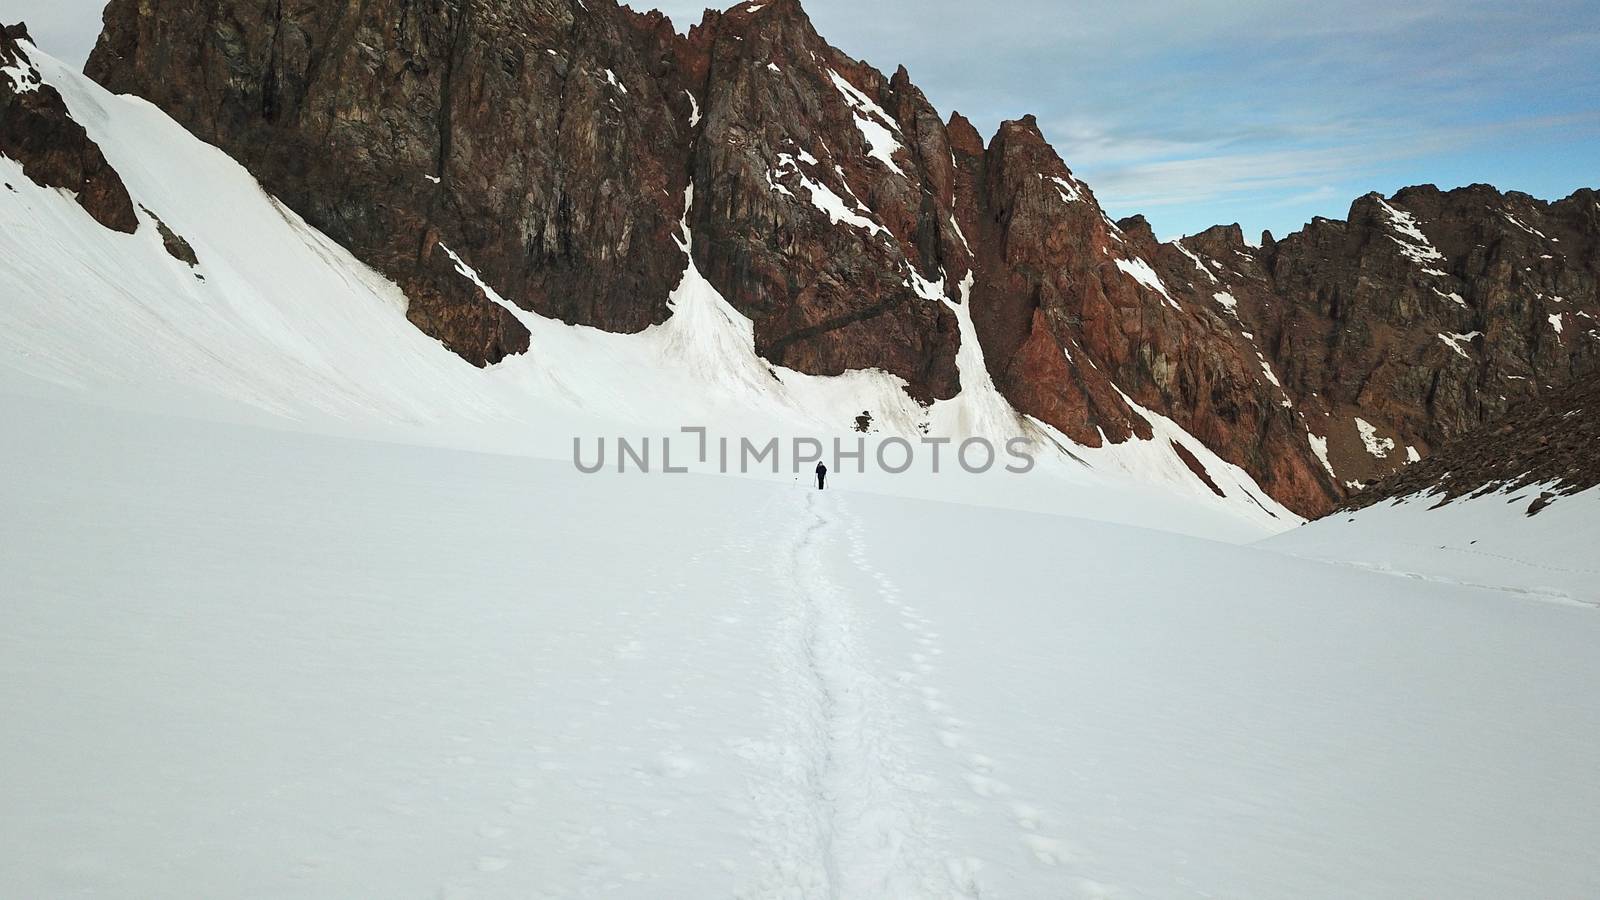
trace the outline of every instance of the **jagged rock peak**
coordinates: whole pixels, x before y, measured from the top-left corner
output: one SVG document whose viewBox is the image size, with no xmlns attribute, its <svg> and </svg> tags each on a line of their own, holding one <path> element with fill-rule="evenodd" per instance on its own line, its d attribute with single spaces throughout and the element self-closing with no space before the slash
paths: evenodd
<svg viewBox="0 0 1600 900">
<path fill-rule="evenodd" d="M 958 153 L 968 156 L 979 156 L 984 152 L 985 144 L 980 134 L 970 121 L 959 112 L 953 111 L 950 115 L 946 127 L 951 147 Z"/>
<path fill-rule="evenodd" d="M 1152 227 L 1144 215 L 1140 214 L 1135 214 L 1116 221 L 1116 225 L 1126 236 L 1152 244 L 1157 241 Z"/>
</svg>

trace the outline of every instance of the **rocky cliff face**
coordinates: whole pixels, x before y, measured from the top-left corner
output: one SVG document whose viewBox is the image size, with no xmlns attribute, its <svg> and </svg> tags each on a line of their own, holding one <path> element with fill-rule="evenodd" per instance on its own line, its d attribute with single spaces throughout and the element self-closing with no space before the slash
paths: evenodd
<svg viewBox="0 0 1600 900">
<path fill-rule="evenodd" d="M 1113 223 L 1027 117 L 1007 123 L 987 142 L 957 113 L 944 122 L 902 68 L 889 77 L 818 37 L 797 0 L 757 0 L 707 15 L 684 36 L 657 13 L 638 14 L 609 0 L 377 0 L 356 4 L 112 0 L 88 73 L 110 88 L 144 96 L 248 166 L 270 192 L 403 287 L 415 324 L 479 366 L 531 348 L 525 328 L 454 271 L 447 246 L 507 298 L 541 314 L 613 331 L 638 331 L 670 316 L 669 295 L 686 268 L 679 227 L 692 233 L 696 268 L 752 323 L 758 352 L 775 363 L 819 375 L 875 367 L 899 376 L 920 401 L 958 393 L 956 304 L 967 304 L 993 380 L 1018 409 L 1087 446 L 1151 436 L 1151 415 L 1170 417 L 1293 509 L 1310 515 L 1329 509 L 1350 491 L 1525 397 L 1595 370 L 1600 227 L 1591 191 L 1552 205 L 1479 187 L 1445 194 L 1427 187 L 1357 200 L 1346 223 L 1319 219 L 1297 234 L 1253 248 L 1233 226 L 1162 244 L 1139 217 Z"/>
<path fill-rule="evenodd" d="M 307 2 L 197 4 L 178 2 L 113 3 L 87 71 L 113 90 L 141 94 L 245 164 L 271 193 L 398 283 L 411 299 L 410 318 L 464 357 L 480 366 L 528 348 L 527 330 L 457 274 L 441 243 L 465 257 L 497 289 L 542 313 L 615 331 L 637 331 L 667 317 L 666 297 L 683 266 L 672 237 L 681 211 L 691 100 L 682 92 L 672 51 L 677 40 L 665 20 L 595 3 L 483 3 L 382 0 L 358 5 Z"/>
<path fill-rule="evenodd" d="M 1528 516 L 1536 515 L 1555 501 L 1600 485 L 1600 418 L 1600 380 L 1590 378 L 1576 381 L 1515 405 L 1495 420 L 1448 439 L 1432 456 L 1391 475 L 1347 500 L 1343 508 L 1352 510 L 1425 492 L 1437 497 L 1440 504 L 1505 488 Z"/>
<path fill-rule="evenodd" d="M 1355 200 L 1346 221 L 1319 219 L 1282 240 L 1247 247 L 1236 228 L 1219 228 L 1158 249 L 1163 270 L 1199 303 L 1210 302 L 1223 321 L 1257 347 L 1293 402 L 1297 420 L 1347 491 L 1387 474 L 1526 400 L 1600 372 L 1600 197 L 1586 189 L 1554 204 L 1477 185 L 1444 193 L 1430 185 L 1405 189 L 1389 199 L 1373 194 Z"/>
<path fill-rule="evenodd" d="M 892 80 L 843 54 L 818 37 L 796 0 L 775 0 L 708 14 L 687 36 L 690 72 L 706 74 L 692 85 L 701 100 L 695 147 L 689 162 L 696 194 L 690 224 L 696 239 L 697 266 L 732 305 L 754 321 L 757 352 L 776 363 L 820 375 L 874 367 L 902 376 L 918 399 L 948 398 L 959 391 L 955 361 L 958 331 L 953 317 L 939 300 L 966 268 L 949 221 L 953 192 L 950 151 L 938 115 L 902 70 Z"/>
<path fill-rule="evenodd" d="M 19 25 L 0 30 L 0 153 L 22 164 L 24 175 L 42 185 L 72 192 L 79 203 L 98 223 L 118 232 L 133 233 L 139 226 L 130 198 L 121 179 L 80 124 L 73 119 L 57 89 L 43 83 L 35 65 L 29 60 L 23 43 L 29 39 L 25 28 Z"/>
</svg>

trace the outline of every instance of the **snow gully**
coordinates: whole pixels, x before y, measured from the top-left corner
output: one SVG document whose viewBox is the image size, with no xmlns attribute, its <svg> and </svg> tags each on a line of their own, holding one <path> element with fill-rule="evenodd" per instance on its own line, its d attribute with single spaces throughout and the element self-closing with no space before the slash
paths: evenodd
<svg viewBox="0 0 1600 900">
<path fill-rule="evenodd" d="M 913 468 L 924 453 L 931 471 L 937 475 L 953 454 L 956 465 L 969 474 L 986 474 L 1004 460 L 1003 472 L 1023 475 L 1034 470 L 1034 441 L 1017 436 L 1004 442 L 1003 451 L 983 436 L 956 441 L 948 437 L 921 437 L 915 442 L 897 436 L 875 441 L 870 450 L 866 437 L 851 439 L 835 437 L 826 442 L 816 437 L 766 438 L 711 436 L 705 426 L 680 427 L 681 434 L 695 436 L 693 459 L 680 455 L 678 464 L 673 461 L 673 437 L 593 437 L 593 457 L 585 459 L 585 438 L 574 436 L 572 461 L 579 473 L 594 474 L 607 470 L 608 443 L 614 444 L 614 471 L 622 475 L 628 472 L 678 474 L 694 471 L 747 474 L 764 470 L 776 474 L 782 472 L 786 455 L 791 472 L 797 474 L 819 462 L 828 461 L 832 471 L 843 472 L 851 461 L 857 474 L 865 474 L 870 463 L 881 473 L 901 474 Z"/>
</svg>

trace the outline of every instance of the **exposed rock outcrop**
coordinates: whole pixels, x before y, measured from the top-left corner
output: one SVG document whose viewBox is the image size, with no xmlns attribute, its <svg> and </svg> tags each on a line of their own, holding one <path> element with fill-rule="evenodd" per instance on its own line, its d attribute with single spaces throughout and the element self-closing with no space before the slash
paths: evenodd
<svg viewBox="0 0 1600 900">
<path fill-rule="evenodd" d="M 141 204 L 140 208 L 154 223 L 163 243 L 163 247 L 169 256 L 188 265 L 192 268 L 198 266 L 198 258 L 192 247 L 187 240 L 173 230 L 151 210 Z"/>
<path fill-rule="evenodd" d="M 99 223 L 117 232 L 134 233 L 139 225 L 131 199 L 119 175 L 104 157 L 100 149 L 72 117 L 57 89 L 43 82 L 40 73 L 27 54 L 25 43 L 29 41 L 25 26 L 17 24 L 0 31 L 0 153 L 20 163 L 26 176 L 42 186 L 60 188 L 73 194 L 79 204 Z"/>
<path fill-rule="evenodd" d="M 953 191 L 950 150 L 938 115 L 902 69 L 892 80 L 830 46 L 818 36 L 796 0 L 774 0 L 707 14 L 686 38 L 690 55 L 704 54 L 705 82 L 691 85 L 701 98 L 698 130 L 691 162 L 696 195 L 692 218 L 698 267 L 732 305 L 754 321 L 757 352 L 776 363 L 815 374 L 837 374 L 852 369 L 879 368 L 904 378 L 918 399 L 948 398 L 960 390 L 954 360 L 958 341 L 955 319 L 939 300 L 969 268 L 949 222 Z"/>
<path fill-rule="evenodd" d="M 1465 432 L 1445 442 L 1435 454 L 1388 477 L 1352 497 L 1343 508 L 1359 509 L 1387 500 L 1428 492 L 1441 502 L 1506 488 L 1538 487 L 1513 496 L 1531 516 L 1563 498 L 1600 484 L 1600 380 L 1584 379 L 1521 403 L 1491 422 Z"/>
<path fill-rule="evenodd" d="M 1595 192 L 1584 189 L 1555 204 L 1479 184 L 1447 192 L 1425 185 L 1400 191 L 1389 199 L 1372 193 L 1354 201 L 1347 221 L 1316 219 L 1303 230 L 1257 248 L 1246 246 L 1237 228 L 1219 228 L 1159 248 L 1163 272 L 1257 346 L 1295 404 L 1297 416 L 1347 490 L 1386 475 L 1526 400 L 1600 373 L 1600 209 Z"/>
<path fill-rule="evenodd" d="M 1134 404 L 1169 416 L 1226 459 L 1244 467 L 1278 499 L 1297 511 L 1323 509 L 1338 491 L 1307 450 L 1283 391 L 1266 377 L 1254 347 L 1216 314 L 1214 304 L 1177 291 L 1188 283 L 1164 278 L 1148 261 L 1161 259 L 1161 246 L 1142 217 L 1111 222 L 1087 185 L 1076 179 L 1042 137 L 1032 117 L 1005 123 L 980 156 L 975 133 L 957 116 L 949 127 L 965 136 L 958 144 L 958 160 L 975 206 L 968 214 L 980 253 L 973 313 L 995 381 L 1018 408 L 1089 446 L 1151 436 L 1151 427 Z"/>
</svg>

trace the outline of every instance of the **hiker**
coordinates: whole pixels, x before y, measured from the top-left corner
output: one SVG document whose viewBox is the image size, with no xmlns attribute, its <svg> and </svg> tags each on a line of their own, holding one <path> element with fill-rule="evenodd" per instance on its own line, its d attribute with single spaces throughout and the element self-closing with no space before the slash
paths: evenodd
<svg viewBox="0 0 1600 900">
<path fill-rule="evenodd" d="M 815 470 L 818 488 L 820 490 L 824 489 L 827 472 L 827 468 L 820 460 Z"/>
</svg>

